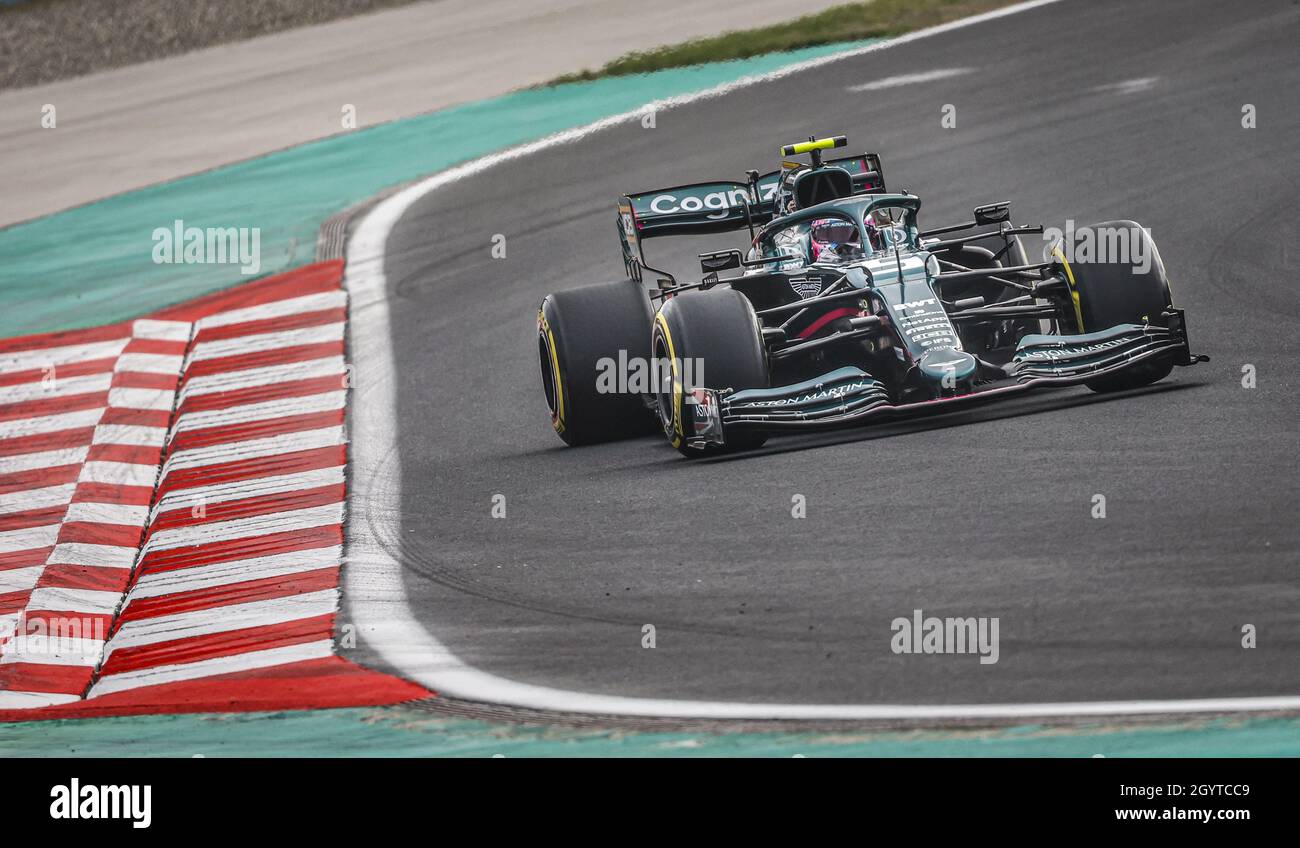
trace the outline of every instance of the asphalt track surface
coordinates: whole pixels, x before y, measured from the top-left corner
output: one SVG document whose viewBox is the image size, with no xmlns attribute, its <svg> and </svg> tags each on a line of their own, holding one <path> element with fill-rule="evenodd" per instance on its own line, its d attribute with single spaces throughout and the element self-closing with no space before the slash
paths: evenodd
<svg viewBox="0 0 1300 848">
<path fill-rule="evenodd" d="M 396 365 L 402 499 L 400 552 L 406 590 L 420 623 L 469 665 L 512 680 L 589 693 L 765 703 L 954 704 L 1270 696 L 1300 693 L 1300 590 L 1297 579 L 1297 298 L 1292 284 L 1300 243 L 1294 139 L 1300 131 L 1297 4 L 1064 2 L 842 61 L 659 113 L 654 130 L 629 122 L 495 167 L 432 192 L 408 210 L 389 238 L 386 260 Z M 965 220 L 973 204 L 1010 198 L 1017 221 L 1058 225 L 1134 217 L 1152 230 L 1172 278 L 1176 303 L 1187 310 L 1194 349 L 1214 358 L 1146 390 L 1101 398 L 1083 387 L 1027 396 L 968 412 L 841 433 L 773 439 L 764 450 L 725 460 L 683 461 L 660 437 L 568 450 L 550 430 L 536 368 L 534 310 L 547 292 L 621 276 L 613 219 L 618 193 L 772 168 L 778 144 L 842 131 L 854 148 L 881 151 L 889 184 L 921 195 L 926 225 Z M 918 608 L 937 616 L 998 616 L 1001 659 L 985 666 L 974 656 L 894 655 L 889 622 Z M 849 94 L 847 88 L 903 74 L 970 68 L 945 79 Z M 651 245 L 666 266 L 688 270 L 699 244 Z M 507 259 L 491 259 L 491 238 L 506 235 Z M 807 496 L 807 518 L 791 518 L 792 495 Z M 1258 129 L 1241 127 L 1243 103 L 1255 105 Z M 1255 625 L 1259 647 L 1242 649 L 1242 625 Z M 956 106 L 957 128 L 940 129 L 943 105 Z M 505 494 L 507 518 L 490 518 L 491 499 Z M 642 649 L 642 625 L 656 626 L 657 648 Z M 1106 495 L 1107 518 L 1091 518 L 1094 494 Z M 1242 388 L 1242 365 L 1254 365 L 1258 387 Z"/>
</svg>

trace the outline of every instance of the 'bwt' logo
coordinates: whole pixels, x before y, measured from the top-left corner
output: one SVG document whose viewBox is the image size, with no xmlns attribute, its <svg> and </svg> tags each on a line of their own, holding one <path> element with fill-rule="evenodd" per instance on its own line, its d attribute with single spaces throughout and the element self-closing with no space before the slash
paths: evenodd
<svg viewBox="0 0 1300 848">
<path fill-rule="evenodd" d="M 50 816 L 55 819 L 130 819 L 136 829 L 148 828 L 151 823 L 151 785 L 81 785 L 77 778 L 73 778 L 68 785 L 57 785 L 51 788 Z"/>
</svg>

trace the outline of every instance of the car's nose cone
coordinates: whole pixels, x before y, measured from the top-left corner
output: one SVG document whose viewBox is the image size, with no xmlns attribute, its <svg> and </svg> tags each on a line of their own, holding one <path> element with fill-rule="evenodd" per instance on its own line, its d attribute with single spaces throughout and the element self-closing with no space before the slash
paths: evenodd
<svg viewBox="0 0 1300 848">
<path fill-rule="evenodd" d="M 919 359 L 918 368 L 926 378 L 937 383 L 950 386 L 973 375 L 977 368 L 977 361 L 972 355 L 960 350 L 946 348 L 927 350 Z"/>
</svg>

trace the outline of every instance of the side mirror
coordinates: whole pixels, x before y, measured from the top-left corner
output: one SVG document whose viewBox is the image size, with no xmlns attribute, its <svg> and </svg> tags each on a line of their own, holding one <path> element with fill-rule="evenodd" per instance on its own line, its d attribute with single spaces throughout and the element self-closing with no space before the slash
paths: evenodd
<svg viewBox="0 0 1300 848">
<path fill-rule="evenodd" d="M 723 271 L 732 270 L 742 267 L 742 256 L 739 250 L 732 249 L 728 250 L 699 254 L 702 272 L 716 274 Z"/>
<path fill-rule="evenodd" d="M 984 225 L 1000 223 L 1010 220 L 1009 200 L 995 203 L 987 204 L 976 207 L 973 211 L 974 218 L 977 225 Z"/>
</svg>

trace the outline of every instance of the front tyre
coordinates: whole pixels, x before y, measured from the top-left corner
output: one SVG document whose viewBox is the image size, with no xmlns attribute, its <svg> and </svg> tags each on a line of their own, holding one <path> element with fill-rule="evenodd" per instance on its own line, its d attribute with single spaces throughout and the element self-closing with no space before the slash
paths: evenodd
<svg viewBox="0 0 1300 848">
<path fill-rule="evenodd" d="M 655 421 L 638 392 L 625 390 L 617 375 L 601 374 L 623 361 L 646 356 L 650 349 L 651 312 L 648 298 L 640 284 L 625 280 L 552 293 L 543 300 L 537 318 L 537 345 L 544 393 L 555 431 L 567 445 L 576 446 L 654 433 Z"/>
<path fill-rule="evenodd" d="M 1076 238 L 1090 230 L 1094 252 L 1102 255 L 1101 245 L 1127 244 L 1128 256 L 1095 255 L 1088 261 L 1067 262 L 1058 245 L 1052 250 L 1065 268 L 1070 286 L 1078 332 L 1084 333 L 1103 330 L 1122 324 L 1164 324 L 1163 313 L 1173 306 L 1167 275 L 1155 243 L 1145 229 L 1135 222 L 1122 220 L 1099 223 L 1076 231 Z M 1166 353 L 1140 362 L 1122 371 L 1085 383 L 1095 392 L 1114 392 L 1148 385 L 1168 376 L 1174 365 L 1174 354 Z M 1117 235 L 1126 231 L 1128 236 L 1121 240 Z"/>
<path fill-rule="evenodd" d="M 764 388 L 769 385 L 768 364 L 758 319 L 749 300 L 731 288 L 718 288 L 705 291 L 686 292 L 668 299 L 655 317 L 652 339 L 652 352 L 657 362 L 666 363 L 658 370 L 662 376 L 656 391 L 656 404 L 662 429 L 669 440 L 685 457 L 699 456 L 709 450 L 690 446 L 687 438 L 694 430 L 693 405 L 686 401 L 691 388 L 733 389 Z M 727 432 L 725 450 L 742 450 L 760 447 L 767 439 L 762 433 Z"/>
</svg>

